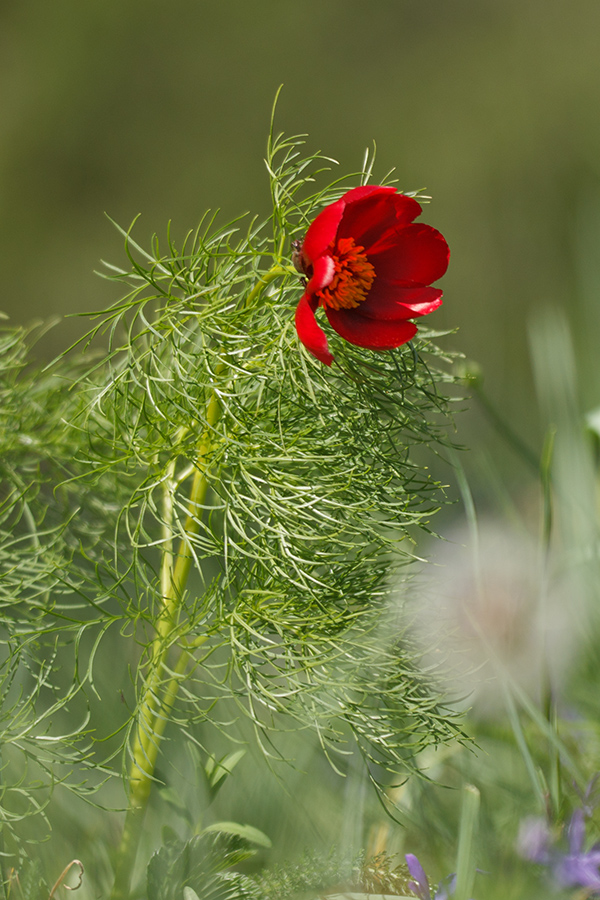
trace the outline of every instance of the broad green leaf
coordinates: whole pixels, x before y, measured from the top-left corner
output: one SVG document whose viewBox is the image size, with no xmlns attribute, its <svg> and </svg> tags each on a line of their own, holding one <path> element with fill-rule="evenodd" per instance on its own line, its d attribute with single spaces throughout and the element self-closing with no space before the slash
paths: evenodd
<svg viewBox="0 0 600 900">
<path fill-rule="evenodd" d="M 257 845 L 269 848 L 272 846 L 271 840 L 260 830 L 252 826 L 233 822 L 223 821 L 211 825 L 204 828 L 201 834 L 205 834 L 213 832 L 235 835 Z"/>
</svg>

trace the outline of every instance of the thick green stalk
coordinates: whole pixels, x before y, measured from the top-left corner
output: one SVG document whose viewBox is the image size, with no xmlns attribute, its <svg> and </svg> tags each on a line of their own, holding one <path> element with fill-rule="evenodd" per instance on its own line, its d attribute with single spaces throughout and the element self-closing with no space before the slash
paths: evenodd
<svg viewBox="0 0 600 900">
<path fill-rule="evenodd" d="M 206 456 L 211 446 L 211 433 L 221 411 L 218 398 L 213 394 L 207 408 L 205 433 L 198 448 L 197 463 L 189 499 L 188 513 L 184 527 L 184 533 L 173 565 L 171 540 L 167 538 L 163 551 L 161 578 L 163 606 L 157 623 L 156 634 L 150 650 L 149 672 L 139 704 L 139 716 L 133 746 L 129 774 L 129 806 L 117 858 L 112 900 L 126 900 L 129 896 L 129 886 L 145 812 L 149 797 L 162 736 L 174 703 L 179 684 L 190 658 L 187 650 L 181 651 L 171 678 L 164 687 L 167 656 L 176 637 L 179 607 L 188 579 L 192 558 L 190 540 L 199 530 L 202 506 L 208 487 Z M 170 509 L 170 484 L 167 478 L 165 505 Z"/>
<path fill-rule="evenodd" d="M 246 306 L 250 306 L 259 294 L 262 289 L 272 281 L 280 277 L 287 275 L 294 275 L 300 277 L 296 269 L 290 266 L 286 267 L 279 265 L 275 265 L 261 277 L 246 299 Z"/>
<path fill-rule="evenodd" d="M 206 458 L 212 443 L 212 432 L 220 413 L 219 399 L 214 392 L 207 406 L 205 432 L 198 448 L 195 472 L 189 499 L 188 512 L 181 541 L 177 553 L 173 552 L 172 529 L 173 500 L 172 496 L 175 461 L 168 468 L 164 488 L 163 506 L 165 535 L 162 547 L 161 588 L 163 607 L 158 618 L 155 637 L 151 647 L 148 674 L 139 703 L 139 715 L 133 744 L 129 775 L 129 804 L 117 857 L 114 884 L 110 900 L 128 900 L 131 877 L 135 861 L 145 813 L 149 798 L 162 737 L 176 698 L 177 691 L 191 657 L 189 650 L 200 646 L 206 638 L 197 638 L 189 648 L 181 649 L 175 667 L 168 679 L 167 659 L 170 649 L 177 640 L 179 609 L 189 575 L 193 557 L 190 538 L 198 534 L 208 483 Z M 291 274 L 297 274 L 293 268 L 275 265 L 261 277 L 246 299 L 246 306 L 250 306 L 264 287 L 277 278 Z M 223 374 L 224 366 L 219 365 L 217 375 Z"/>
<path fill-rule="evenodd" d="M 475 842 L 480 801 L 480 794 L 478 789 L 472 785 L 466 784 L 463 788 L 463 797 L 457 855 L 456 874 L 455 900 L 468 900 L 471 894 L 475 876 Z"/>
</svg>

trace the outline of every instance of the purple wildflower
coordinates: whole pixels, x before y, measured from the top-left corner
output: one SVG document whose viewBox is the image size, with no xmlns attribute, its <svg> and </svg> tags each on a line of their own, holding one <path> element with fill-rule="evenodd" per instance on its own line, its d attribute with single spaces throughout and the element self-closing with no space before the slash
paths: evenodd
<svg viewBox="0 0 600 900">
<path fill-rule="evenodd" d="M 406 854 L 405 857 L 409 872 L 413 880 L 408 883 L 408 888 L 422 900 L 431 900 L 431 896 L 429 888 L 428 881 L 422 866 L 416 856 L 412 854 Z"/>
<path fill-rule="evenodd" d="M 545 865 L 549 864 L 551 860 L 550 849 L 551 838 L 549 826 L 546 820 L 538 817 L 528 817 L 521 823 L 517 840 L 517 846 L 521 856 L 530 861 Z"/>
<path fill-rule="evenodd" d="M 450 894 L 454 892 L 456 881 L 456 875 L 450 875 L 439 884 L 433 899 L 430 891 L 427 877 L 421 864 L 416 856 L 412 854 L 406 854 L 405 858 L 412 880 L 408 884 L 409 889 L 421 900 L 448 900 Z"/>
<path fill-rule="evenodd" d="M 585 814 L 583 809 L 577 809 L 571 818 L 567 832 L 569 849 L 565 852 L 552 846 L 549 826 L 545 820 L 532 818 L 524 821 L 519 831 L 518 848 L 522 856 L 531 861 L 547 866 L 560 887 L 581 887 L 593 892 L 593 896 L 600 896 L 600 844 L 596 844 L 586 851 L 584 850 L 585 836 Z"/>
<path fill-rule="evenodd" d="M 560 856 L 554 866 L 554 873 L 560 884 L 566 887 L 585 887 L 596 892 L 600 892 L 600 844 L 595 844 L 587 853 L 583 850 L 585 835 L 584 810 L 576 810 L 571 819 L 568 830 L 569 842 L 569 853 Z"/>
</svg>

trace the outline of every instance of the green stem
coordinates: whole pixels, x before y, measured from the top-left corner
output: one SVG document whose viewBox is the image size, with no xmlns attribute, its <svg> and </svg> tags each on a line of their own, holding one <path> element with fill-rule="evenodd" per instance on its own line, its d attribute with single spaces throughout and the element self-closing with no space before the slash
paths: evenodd
<svg viewBox="0 0 600 900">
<path fill-rule="evenodd" d="M 474 858 L 475 854 L 475 840 L 480 800 L 480 794 L 478 789 L 472 785 L 466 784 L 463 789 L 463 796 L 457 854 L 455 900 L 467 900 L 471 895 L 475 874 Z"/>
<path fill-rule="evenodd" d="M 264 287 L 274 280 L 280 277 L 291 274 L 300 277 L 296 269 L 292 266 L 287 267 L 279 265 L 275 265 L 261 277 L 246 299 L 246 306 L 250 306 Z"/>
<path fill-rule="evenodd" d="M 541 678 L 542 707 L 552 733 L 557 739 L 549 741 L 549 793 L 548 804 L 551 808 L 552 818 L 558 818 L 562 803 L 561 799 L 562 789 L 561 756 L 558 747 L 558 711 L 553 689 L 548 641 L 549 626 L 548 615 L 549 574 L 551 560 L 553 525 L 552 468 L 556 428 L 551 426 L 545 439 L 540 468 L 543 494 L 543 522 L 542 526 L 543 568 L 540 590 L 540 607 L 542 631 L 544 641 Z"/>
<path fill-rule="evenodd" d="M 162 736 L 174 704 L 179 685 L 191 656 L 186 650 L 182 650 L 170 680 L 167 685 L 161 705 L 152 720 L 152 734 L 141 737 L 139 725 L 130 774 L 130 785 L 129 806 L 126 816 L 115 872 L 115 881 L 111 899 L 122 898 L 127 900 L 132 872 L 136 857 L 155 766 Z M 139 755 L 143 755 L 145 770 L 140 770 L 135 756 L 136 750 Z M 134 764 L 136 768 L 133 774 Z"/>
<path fill-rule="evenodd" d="M 169 679 L 166 663 L 169 651 L 178 638 L 178 620 L 180 606 L 189 575 L 193 558 L 191 539 L 199 532 L 202 516 L 202 508 L 208 488 L 207 457 L 212 444 L 212 433 L 220 413 L 220 402 L 214 392 L 207 406 L 205 432 L 198 447 L 195 471 L 189 498 L 188 511 L 178 551 L 174 554 L 172 537 L 173 491 L 175 487 L 175 459 L 170 463 L 166 474 L 163 503 L 164 537 L 162 549 L 161 581 L 162 609 L 158 618 L 155 637 L 150 648 L 148 674 L 142 690 L 129 770 L 129 786 L 128 807 L 121 841 L 117 854 L 114 884 L 110 900 L 129 900 L 130 883 L 162 738 L 174 705 L 179 686 L 191 657 L 190 651 L 200 646 L 208 637 L 202 635 L 182 649 Z M 277 278 L 296 273 L 294 268 L 275 265 L 261 277 L 246 299 L 246 306 L 252 304 L 264 287 Z M 220 376 L 225 368 L 221 363 L 215 373 Z"/>
<path fill-rule="evenodd" d="M 156 634 L 150 650 L 149 674 L 143 689 L 139 705 L 139 716 L 134 739 L 129 774 L 129 805 L 117 858 L 112 900 L 126 900 L 129 896 L 129 887 L 145 812 L 149 797 L 162 736 L 174 703 L 180 681 L 190 658 L 187 649 L 181 652 L 171 678 L 164 687 L 165 666 L 169 650 L 176 636 L 179 607 L 187 582 L 193 557 L 190 539 L 198 533 L 201 519 L 201 509 L 208 487 L 206 458 L 212 442 L 212 431 L 219 417 L 220 405 L 217 396 L 213 394 L 207 408 L 205 433 L 198 448 L 196 469 L 190 493 L 188 509 L 183 536 L 173 565 L 172 541 L 168 537 L 164 545 L 161 572 L 161 585 L 163 605 L 157 624 Z M 170 467 L 165 485 L 164 511 L 170 514 L 172 510 L 171 487 L 172 467 Z M 166 518 L 166 528 L 170 529 L 170 519 Z"/>
</svg>

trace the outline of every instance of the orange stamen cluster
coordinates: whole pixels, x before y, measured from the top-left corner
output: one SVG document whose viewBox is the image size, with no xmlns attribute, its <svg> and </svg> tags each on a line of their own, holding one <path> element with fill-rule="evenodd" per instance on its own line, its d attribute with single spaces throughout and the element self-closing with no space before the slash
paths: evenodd
<svg viewBox="0 0 600 900">
<path fill-rule="evenodd" d="M 321 306 L 327 306 L 336 310 L 355 308 L 366 298 L 375 278 L 375 268 L 368 260 L 363 247 L 355 244 L 352 237 L 339 239 L 332 251 L 332 256 L 335 266 L 334 276 L 330 284 L 316 293 Z"/>
</svg>

